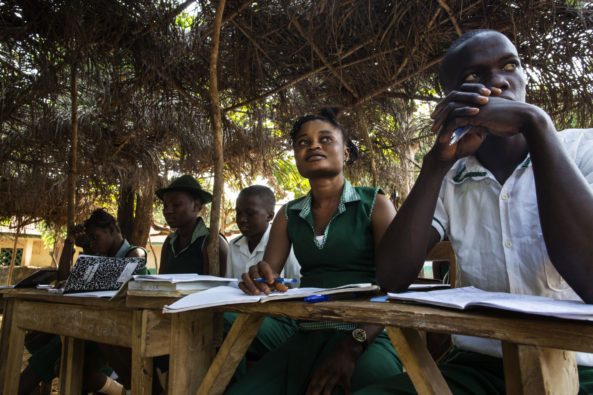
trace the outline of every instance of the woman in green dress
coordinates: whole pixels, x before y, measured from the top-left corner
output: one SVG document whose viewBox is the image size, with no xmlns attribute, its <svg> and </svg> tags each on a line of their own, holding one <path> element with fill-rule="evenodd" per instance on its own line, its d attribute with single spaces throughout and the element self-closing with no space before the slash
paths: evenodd
<svg viewBox="0 0 593 395">
<path fill-rule="evenodd" d="M 375 282 L 374 251 L 387 227 L 395 215 L 395 208 L 379 188 L 353 187 L 344 177 L 344 164 L 353 162 L 357 156 L 357 149 L 335 118 L 335 109 L 323 109 L 320 115 L 308 115 L 297 120 L 291 132 L 291 136 L 296 164 L 300 174 L 309 180 L 311 190 L 306 196 L 287 203 L 275 217 L 263 261 L 253 266 L 242 277 L 241 288 L 248 294 L 270 293 L 270 286 L 280 291 L 286 291 L 284 284 L 275 284 L 273 279 L 278 276 L 292 246 L 301 266 L 301 287 L 333 287 L 353 283 Z M 228 389 L 228 394 L 263 393 L 287 394 L 347 392 L 358 389 L 401 370 L 401 363 L 382 327 L 331 322 L 298 322 L 299 331 L 279 347 L 265 355 L 243 378 Z M 267 279 L 268 283 L 253 282 L 258 276 Z"/>
</svg>

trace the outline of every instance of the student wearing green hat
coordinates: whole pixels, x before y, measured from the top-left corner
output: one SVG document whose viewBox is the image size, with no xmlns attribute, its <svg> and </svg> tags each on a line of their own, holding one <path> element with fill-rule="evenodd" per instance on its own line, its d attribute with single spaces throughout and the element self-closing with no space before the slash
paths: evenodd
<svg viewBox="0 0 593 395">
<path fill-rule="evenodd" d="M 209 262 L 206 247 L 209 234 L 209 229 L 205 224 L 203 219 L 199 214 L 203 205 L 212 202 L 212 195 L 202 189 L 198 181 L 190 175 L 184 175 L 172 181 L 168 187 L 157 190 L 156 194 L 163 202 L 163 213 L 169 226 L 177 229 L 166 238 L 162 248 L 159 273 L 163 274 L 170 273 L 187 273 L 210 274 Z M 228 245 L 225 239 L 220 235 L 219 240 L 219 252 L 220 276 L 224 276 L 226 269 L 226 264 Z"/>
</svg>

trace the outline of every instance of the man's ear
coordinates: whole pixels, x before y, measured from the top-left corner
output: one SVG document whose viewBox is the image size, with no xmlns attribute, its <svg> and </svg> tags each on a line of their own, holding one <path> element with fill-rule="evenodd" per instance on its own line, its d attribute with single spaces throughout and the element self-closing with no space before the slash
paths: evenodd
<svg viewBox="0 0 593 395">
<path fill-rule="evenodd" d="M 273 221 L 274 217 L 274 211 L 272 210 L 271 209 L 268 213 L 268 222 L 269 222 Z"/>
<path fill-rule="evenodd" d="M 194 199 L 194 211 L 197 215 L 201 210 L 203 205 L 201 200 L 199 199 Z"/>
<path fill-rule="evenodd" d="M 350 149 L 347 147 L 345 147 L 344 152 L 344 162 L 348 162 L 350 155 Z"/>
</svg>

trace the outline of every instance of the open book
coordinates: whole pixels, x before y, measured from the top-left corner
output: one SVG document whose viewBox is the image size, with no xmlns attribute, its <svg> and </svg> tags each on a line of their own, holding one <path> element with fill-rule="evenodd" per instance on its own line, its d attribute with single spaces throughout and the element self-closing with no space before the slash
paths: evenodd
<svg viewBox="0 0 593 395">
<path fill-rule="evenodd" d="M 529 295 L 513 294 L 501 292 L 490 292 L 481 290 L 474 287 L 464 287 L 445 290 L 437 290 L 429 292 L 388 293 L 388 297 L 393 300 L 414 302 L 459 309 L 465 309 L 473 307 L 484 307 L 560 318 L 593 321 L 593 305 L 575 301 L 557 300 L 546 297 Z"/>
<path fill-rule="evenodd" d="M 133 281 L 128 282 L 128 294 L 140 296 L 181 296 L 223 285 L 236 286 L 238 280 L 234 278 L 229 278 L 206 275 L 200 275 L 192 273 L 185 273 L 181 274 L 136 275 L 133 276 Z"/>
<path fill-rule="evenodd" d="M 324 295 L 365 292 L 375 292 L 379 291 L 379 286 L 368 283 L 362 283 L 360 284 L 351 284 L 333 288 L 298 288 L 290 289 L 286 292 L 273 292 L 269 295 L 262 294 L 258 295 L 248 295 L 238 288 L 226 286 L 220 286 L 186 296 L 172 304 L 164 307 L 163 312 L 168 313 L 199 309 L 210 307 L 234 304 L 249 303 L 261 303 L 278 300 L 297 299 L 313 295 Z"/>
</svg>

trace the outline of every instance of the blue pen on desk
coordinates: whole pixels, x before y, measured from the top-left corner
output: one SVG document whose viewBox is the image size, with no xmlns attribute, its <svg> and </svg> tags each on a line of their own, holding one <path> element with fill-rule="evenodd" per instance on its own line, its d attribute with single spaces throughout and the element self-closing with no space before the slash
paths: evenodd
<svg viewBox="0 0 593 395">
<path fill-rule="evenodd" d="M 309 296 L 304 298 L 304 301 L 308 303 L 315 303 L 329 300 L 329 297 L 326 295 L 311 295 Z"/>
<path fill-rule="evenodd" d="M 451 139 L 449 145 L 450 146 L 456 143 L 464 137 L 469 131 L 471 127 L 469 125 L 455 129 L 451 137 Z"/>
<path fill-rule="evenodd" d="M 283 278 L 277 277 L 279 278 L 274 278 L 274 282 L 277 283 L 284 283 L 282 284 L 291 283 L 296 283 L 297 281 L 296 279 L 292 278 Z M 263 278 L 255 278 L 254 281 L 258 282 L 262 282 L 267 283 L 267 279 Z"/>
</svg>

